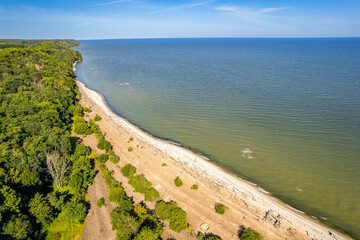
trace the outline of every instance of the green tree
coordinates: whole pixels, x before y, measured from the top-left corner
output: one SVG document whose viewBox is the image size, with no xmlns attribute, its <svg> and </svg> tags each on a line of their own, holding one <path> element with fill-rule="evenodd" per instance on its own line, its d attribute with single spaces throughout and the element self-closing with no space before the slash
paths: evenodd
<svg viewBox="0 0 360 240">
<path fill-rule="evenodd" d="M 43 194 L 36 193 L 34 197 L 30 200 L 29 207 L 29 211 L 32 215 L 36 217 L 37 221 L 38 222 L 44 224 L 44 225 L 50 223 L 53 219 L 53 214 L 51 206 L 48 203 L 46 199 L 41 195 Z"/>
</svg>

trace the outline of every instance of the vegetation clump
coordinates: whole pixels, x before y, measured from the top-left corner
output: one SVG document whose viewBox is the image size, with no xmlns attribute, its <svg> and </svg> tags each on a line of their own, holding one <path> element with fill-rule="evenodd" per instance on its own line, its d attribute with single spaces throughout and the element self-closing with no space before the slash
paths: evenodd
<svg viewBox="0 0 360 240">
<path fill-rule="evenodd" d="M 101 120 L 102 119 L 97 113 L 95 117 L 94 118 L 95 123 L 96 122 Z"/>
<path fill-rule="evenodd" d="M 114 155 L 116 154 L 112 152 L 111 154 L 110 152 L 109 159 L 112 163 L 117 164 L 120 160 L 120 158 L 116 155 Z"/>
<path fill-rule="evenodd" d="M 121 168 L 121 173 L 122 171 L 123 176 L 127 177 L 131 177 L 136 173 L 136 169 L 133 165 L 129 164 L 127 164 Z"/>
<path fill-rule="evenodd" d="M 183 184 L 182 179 L 181 181 L 180 177 L 177 177 L 174 181 L 175 185 L 178 187 L 182 186 Z"/>
<path fill-rule="evenodd" d="M 100 138 L 98 141 L 97 147 L 98 149 L 107 151 L 107 152 L 111 150 L 112 148 L 111 144 L 103 138 Z"/>
<path fill-rule="evenodd" d="M 216 236 L 212 236 L 212 234 L 210 234 L 210 236 L 203 234 L 204 233 L 199 232 L 197 238 L 197 240 L 222 240 L 220 237 Z"/>
<path fill-rule="evenodd" d="M 97 204 L 96 202 L 97 207 L 102 208 L 100 207 L 105 206 L 105 199 L 104 198 L 100 198 L 99 200 L 98 198 Z"/>
<path fill-rule="evenodd" d="M 187 216 L 186 212 L 177 206 L 177 203 L 173 201 L 167 203 L 161 200 L 162 201 L 158 201 L 155 207 L 155 211 L 161 220 L 165 220 L 169 222 L 170 224 L 170 229 L 180 233 L 182 231 L 186 229 L 188 225 Z"/>
<path fill-rule="evenodd" d="M 191 188 L 191 189 L 196 190 L 200 187 L 196 184 L 194 184 Z"/>
<path fill-rule="evenodd" d="M 131 148 L 130 146 L 128 149 L 129 152 L 132 152 L 133 150 L 132 146 Z"/>
<path fill-rule="evenodd" d="M 108 155 L 104 154 L 100 154 L 98 158 L 98 161 L 101 163 L 106 163 L 109 158 Z"/>
<path fill-rule="evenodd" d="M 166 163 L 162 163 L 161 165 L 162 167 L 167 166 L 168 166 Z"/>
<path fill-rule="evenodd" d="M 74 40 L 54 40 L 48 41 L 26 40 L 0 40 L 0 46 L 0 130 L 0 235 L 0 239 L 74 239 L 80 229 L 90 205 L 86 201 L 86 190 L 93 180 L 95 174 L 93 161 L 89 156 L 91 150 L 81 143 L 75 134 L 84 135 L 91 134 L 92 130 L 83 118 L 83 109 L 78 103 L 76 97 L 79 93 L 74 78 L 75 74 L 72 68 L 73 62 L 81 60 L 81 54 L 70 48 L 80 45 Z"/>
<path fill-rule="evenodd" d="M 91 113 L 92 112 L 91 107 L 87 108 L 89 107 L 85 107 L 84 109 L 84 113 L 85 112 Z"/>
<path fill-rule="evenodd" d="M 216 203 L 215 206 L 215 211 L 219 214 L 224 214 L 226 209 L 226 206 L 225 205 L 220 203 Z"/>
<path fill-rule="evenodd" d="M 243 228 L 241 232 L 240 230 L 240 239 L 243 240 L 263 240 L 264 238 L 261 234 L 251 229 L 250 228 L 246 229 Z"/>
</svg>

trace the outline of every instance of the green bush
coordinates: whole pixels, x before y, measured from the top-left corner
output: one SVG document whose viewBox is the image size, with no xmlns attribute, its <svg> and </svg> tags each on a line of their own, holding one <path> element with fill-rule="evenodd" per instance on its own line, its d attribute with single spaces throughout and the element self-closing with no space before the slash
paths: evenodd
<svg viewBox="0 0 360 240">
<path fill-rule="evenodd" d="M 127 164 L 121 168 L 121 173 L 122 171 L 123 176 L 127 177 L 131 177 L 136 173 L 136 169 L 133 165 L 129 164 Z"/>
<path fill-rule="evenodd" d="M 168 166 L 166 163 L 162 163 L 161 165 L 162 167 L 167 166 Z"/>
<path fill-rule="evenodd" d="M 245 230 L 241 235 L 241 240 L 262 240 L 264 239 L 262 235 L 258 233 L 253 230 L 249 229 Z"/>
<path fill-rule="evenodd" d="M 102 138 L 101 137 L 98 141 L 97 148 L 101 150 L 110 151 L 112 148 L 111 144 L 109 144 L 111 143 Z"/>
<path fill-rule="evenodd" d="M 84 109 L 85 112 L 90 112 L 88 113 L 92 112 L 91 107 L 87 108 L 86 106 Z"/>
<path fill-rule="evenodd" d="M 89 156 L 91 152 L 91 149 L 87 146 L 82 143 L 78 144 L 76 146 L 74 155 L 81 156 Z"/>
<path fill-rule="evenodd" d="M 102 119 L 97 113 L 95 117 L 94 118 L 95 123 L 96 122 L 101 120 Z"/>
<path fill-rule="evenodd" d="M 223 240 L 219 237 L 215 236 L 207 236 L 200 232 L 199 233 L 197 237 L 197 240 Z"/>
<path fill-rule="evenodd" d="M 131 148 L 130 146 L 128 149 L 129 152 L 132 152 L 133 150 L 132 146 Z"/>
<path fill-rule="evenodd" d="M 152 188 L 150 188 L 145 191 L 145 201 L 147 201 L 151 202 L 156 200 L 157 201 L 161 200 L 159 193 L 156 189 Z"/>
<path fill-rule="evenodd" d="M 190 188 L 196 190 L 200 187 L 199 186 L 195 184 Z"/>
<path fill-rule="evenodd" d="M 182 186 L 183 184 L 182 180 L 178 177 L 174 180 L 175 185 L 178 187 Z"/>
<path fill-rule="evenodd" d="M 224 204 L 218 203 L 215 205 L 215 211 L 220 214 L 224 214 L 226 209 L 226 206 Z"/>
<path fill-rule="evenodd" d="M 109 159 L 108 155 L 104 154 L 100 154 L 102 155 L 99 155 L 98 160 L 100 163 L 107 163 L 105 162 Z"/>
<path fill-rule="evenodd" d="M 93 133 L 93 131 L 88 125 L 86 121 L 81 117 L 75 117 L 74 122 L 74 126 L 73 128 L 75 133 L 81 135 L 89 135 Z"/>
<path fill-rule="evenodd" d="M 141 175 L 133 176 L 129 179 L 129 183 L 132 187 L 133 186 L 135 192 L 137 192 L 145 194 L 147 190 L 151 188 L 152 186 L 151 182 L 150 182 L 145 178 L 143 174 L 139 174 Z"/>
<path fill-rule="evenodd" d="M 100 198 L 99 200 L 98 198 L 97 204 L 96 202 L 97 207 L 102 208 L 100 207 L 105 206 L 105 199 L 104 198 Z"/>
<path fill-rule="evenodd" d="M 117 164 L 119 162 L 120 158 L 116 155 L 114 153 L 109 155 L 109 160 L 115 164 Z"/>
<path fill-rule="evenodd" d="M 158 201 L 155 207 L 155 211 L 157 215 L 158 215 L 160 219 L 168 221 L 170 223 L 169 227 L 173 230 L 180 233 L 182 231 L 186 229 L 187 229 L 188 223 L 187 218 L 186 220 L 187 215 L 185 211 L 184 211 L 178 207 L 176 202 L 171 202 L 167 203 L 161 200 L 162 201 Z"/>
</svg>

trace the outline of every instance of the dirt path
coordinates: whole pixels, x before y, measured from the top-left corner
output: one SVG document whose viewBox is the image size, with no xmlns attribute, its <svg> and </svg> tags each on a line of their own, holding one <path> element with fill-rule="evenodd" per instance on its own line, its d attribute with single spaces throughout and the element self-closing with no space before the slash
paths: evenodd
<svg viewBox="0 0 360 240">
<path fill-rule="evenodd" d="M 83 229 L 83 234 L 80 240 L 116 240 L 116 232 L 112 230 L 111 220 L 110 216 L 110 212 L 117 206 L 116 203 L 109 202 L 108 198 L 108 194 L 109 190 L 102 178 L 101 172 L 96 168 L 96 174 L 94 183 L 90 186 L 88 192 L 88 196 L 91 206 L 91 207 L 85 220 L 85 225 Z M 99 198 L 104 198 L 106 206 L 99 208 L 96 204 Z"/>
</svg>

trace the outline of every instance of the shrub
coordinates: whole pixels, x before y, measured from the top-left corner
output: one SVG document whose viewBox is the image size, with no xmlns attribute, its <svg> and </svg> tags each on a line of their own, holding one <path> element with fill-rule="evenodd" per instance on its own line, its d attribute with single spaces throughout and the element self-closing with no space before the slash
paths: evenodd
<svg viewBox="0 0 360 240">
<path fill-rule="evenodd" d="M 101 150 L 103 150 L 110 151 L 112 148 L 111 144 L 109 144 L 111 143 L 102 138 L 101 137 L 98 141 L 97 148 Z"/>
<path fill-rule="evenodd" d="M 161 200 L 159 193 L 156 189 L 152 188 L 150 188 L 145 191 L 145 201 L 147 201 L 151 202 L 156 200 L 157 201 Z"/>
<path fill-rule="evenodd" d="M 178 177 L 174 180 L 175 185 L 178 187 L 182 186 L 183 184 L 182 180 Z"/>
<path fill-rule="evenodd" d="M 90 112 L 88 113 L 92 112 L 91 107 L 87 108 L 86 106 L 84 109 L 85 112 Z"/>
<path fill-rule="evenodd" d="M 168 164 L 165 163 L 161 164 L 162 167 L 167 166 L 167 165 Z"/>
<path fill-rule="evenodd" d="M 224 214 L 226 209 L 226 206 L 224 204 L 218 203 L 215 205 L 215 211 L 220 214 Z"/>
<path fill-rule="evenodd" d="M 200 187 L 199 186 L 195 184 L 190 188 L 196 190 Z"/>
<path fill-rule="evenodd" d="M 113 153 L 114 154 L 110 154 L 109 159 L 109 160 L 115 164 L 117 164 L 119 162 L 120 158 L 116 155 Z"/>
<path fill-rule="evenodd" d="M 133 186 L 134 190 L 134 192 L 137 192 L 145 194 L 147 190 L 151 188 L 152 184 L 145 178 L 143 174 L 139 174 L 141 175 L 133 176 L 131 177 L 129 181 L 129 184 Z"/>
<path fill-rule="evenodd" d="M 170 229 L 171 229 L 179 233 L 187 228 L 188 224 L 188 222 L 186 218 L 187 215 L 185 211 L 184 211 L 178 207 L 176 202 L 171 202 L 167 203 L 161 200 L 162 201 L 158 201 L 155 207 L 155 211 L 159 218 L 163 220 L 169 221 L 170 225 L 169 224 Z"/>
<path fill-rule="evenodd" d="M 219 237 L 215 236 L 207 236 L 200 232 L 199 233 L 197 237 L 197 240 L 223 240 Z"/>
<path fill-rule="evenodd" d="M 136 168 L 134 166 L 130 164 L 126 164 L 125 166 L 121 168 L 121 173 L 122 171 L 123 176 L 128 177 L 132 177 L 136 172 Z"/>
<path fill-rule="evenodd" d="M 262 240 L 264 239 L 262 235 L 258 233 L 253 230 L 249 229 L 245 230 L 241 235 L 241 240 Z"/>
<path fill-rule="evenodd" d="M 141 224 L 141 223 L 137 217 L 130 213 L 122 210 L 119 206 L 113 210 L 110 215 L 111 217 L 111 221 L 113 229 L 117 231 L 117 238 L 115 239 L 130 239 L 128 240 L 133 239 L 134 235 L 139 231 Z"/>
<path fill-rule="evenodd" d="M 96 202 L 97 207 L 102 208 L 100 207 L 105 206 L 105 199 L 104 198 L 100 198 L 99 200 L 98 198 L 97 204 Z"/>
<path fill-rule="evenodd" d="M 106 163 L 106 162 L 108 159 L 109 158 L 108 155 L 104 154 L 100 154 L 102 155 L 99 155 L 98 160 L 100 163 Z"/>
<path fill-rule="evenodd" d="M 91 152 L 91 149 L 87 146 L 82 143 L 78 144 L 76 146 L 74 155 L 81 156 L 89 156 Z"/>
<path fill-rule="evenodd" d="M 130 146 L 128 149 L 129 152 L 132 152 L 133 150 L 132 146 L 131 148 Z"/>
<path fill-rule="evenodd" d="M 72 114 L 74 116 L 82 116 L 83 110 L 83 108 L 79 105 L 78 104 L 70 106 L 68 110 L 70 114 Z"/>
<path fill-rule="evenodd" d="M 96 121 L 100 121 L 102 119 L 97 113 L 95 117 L 94 118 L 95 123 Z"/>
<path fill-rule="evenodd" d="M 81 117 L 75 117 L 74 122 L 74 124 L 73 129 L 76 134 L 83 135 L 89 135 L 93 133 L 93 130 L 90 128 L 89 127 L 86 121 Z"/>
</svg>

